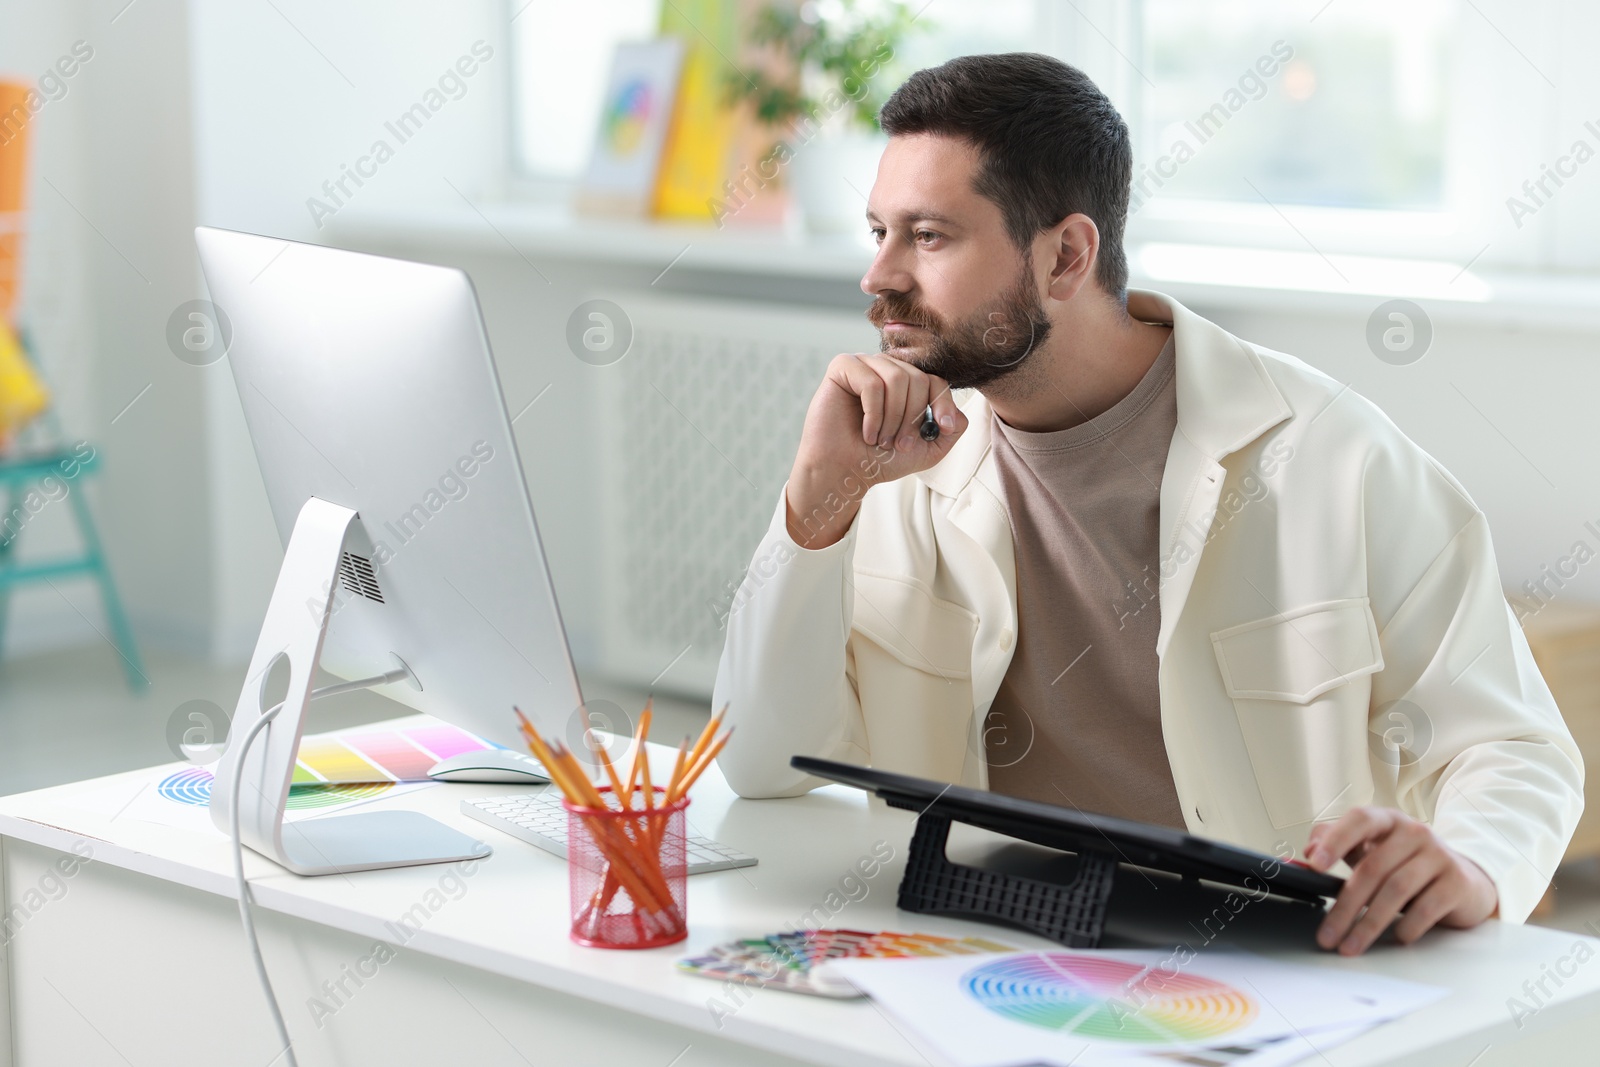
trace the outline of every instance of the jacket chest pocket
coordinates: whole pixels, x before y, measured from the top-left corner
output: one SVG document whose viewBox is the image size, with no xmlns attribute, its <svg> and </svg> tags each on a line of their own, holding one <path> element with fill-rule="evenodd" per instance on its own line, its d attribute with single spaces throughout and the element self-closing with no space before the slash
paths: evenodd
<svg viewBox="0 0 1600 1067">
<path fill-rule="evenodd" d="M 877 768 L 952 781 L 962 781 L 973 753 L 971 670 L 972 648 L 978 617 L 960 605 L 936 597 L 922 584 L 897 577 L 857 571 L 854 577 L 855 593 L 853 627 L 859 640 L 853 642 L 856 686 L 864 717 L 871 762 Z"/>
<path fill-rule="evenodd" d="M 1371 799 L 1373 792 L 1367 742 L 1370 675 L 1383 668 L 1381 648 L 1367 597 L 1322 602 L 1212 633 L 1212 641 L 1226 692 L 1233 702 L 1243 739 L 1271 822 L 1277 828 L 1331 818 Z"/>
<path fill-rule="evenodd" d="M 936 597 L 921 583 L 868 571 L 856 571 L 854 578 L 855 589 L 853 627 L 881 646 L 904 665 L 949 681 L 970 679 L 973 641 L 978 618 L 964 607 Z"/>
</svg>

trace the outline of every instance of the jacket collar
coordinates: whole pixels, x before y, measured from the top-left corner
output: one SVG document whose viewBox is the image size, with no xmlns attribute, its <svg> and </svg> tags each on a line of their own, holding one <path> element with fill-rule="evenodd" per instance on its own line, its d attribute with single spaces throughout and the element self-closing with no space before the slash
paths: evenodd
<svg viewBox="0 0 1600 1067">
<path fill-rule="evenodd" d="M 1129 289 L 1128 309 L 1133 318 L 1149 322 L 1170 322 L 1174 327 L 1178 429 L 1203 455 L 1214 460 L 1238 450 L 1292 414 L 1291 408 L 1270 378 L 1259 356 L 1244 342 L 1165 295 L 1156 291 Z M 979 471 L 992 446 L 992 408 L 981 394 L 972 389 L 959 403 L 969 420 L 969 429 L 941 462 L 917 475 L 933 491 L 949 497 L 957 497 Z"/>
</svg>

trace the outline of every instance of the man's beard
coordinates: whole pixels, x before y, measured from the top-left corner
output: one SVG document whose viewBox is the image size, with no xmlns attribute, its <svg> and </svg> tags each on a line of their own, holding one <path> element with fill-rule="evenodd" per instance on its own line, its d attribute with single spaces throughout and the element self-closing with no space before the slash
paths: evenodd
<svg viewBox="0 0 1600 1067">
<path fill-rule="evenodd" d="M 1051 324 L 1036 291 L 1032 274 L 1025 264 L 1010 289 L 1000 295 L 994 304 L 959 323 L 948 324 L 908 295 L 892 292 L 878 295 L 866 316 L 881 332 L 888 321 L 896 320 L 922 326 L 926 340 L 894 341 L 887 332 L 881 334 L 880 350 L 900 354 L 920 370 L 944 379 L 952 389 L 981 387 L 1017 373 L 1049 334 Z M 923 348 L 915 357 L 907 349 Z"/>
</svg>

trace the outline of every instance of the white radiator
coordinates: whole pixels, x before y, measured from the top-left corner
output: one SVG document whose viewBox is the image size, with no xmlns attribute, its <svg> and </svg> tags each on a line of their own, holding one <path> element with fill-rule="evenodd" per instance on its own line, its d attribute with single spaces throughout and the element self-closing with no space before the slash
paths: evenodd
<svg viewBox="0 0 1600 1067">
<path fill-rule="evenodd" d="M 627 355 L 603 373 L 599 394 L 602 533 L 602 669 L 611 676 L 653 688 L 709 698 L 730 607 L 790 470 L 807 406 L 831 357 L 843 351 L 877 351 L 877 334 L 862 314 L 752 303 L 665 297 L 653 294 L 613 297 L 633 322 L 634 341 Z"/>
</svg>

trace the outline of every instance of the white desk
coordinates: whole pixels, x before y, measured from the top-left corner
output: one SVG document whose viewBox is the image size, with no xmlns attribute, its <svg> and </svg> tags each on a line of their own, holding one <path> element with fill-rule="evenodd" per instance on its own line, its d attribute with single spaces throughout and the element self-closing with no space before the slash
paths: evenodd
<svg viewBox="0 0 1600 1067">
<path fill-rule="evenodd" d="M 565 862 L 459 815 L 459 800 L 522 787 L 448 784 L 378 802 L 423 811 L 482 838 L 496 849 L 465 878 L 446 867 L 423 867 L 306 879 L 247 852 L 265 955 L 302 1065 L 634 1063 L 651 1066 L 927 1064 L 887 1018 L 866 1001 L 837 1002 L 774 991 L 734 990 L 674 971 L 673 959 L 714 942 L 793 926 L 808 910 L 844 899 L 840 883 L 881 839 L 896 856 L 829 920 L 829 925 L 991 935 L 1026 948 L 1047 944 L 1014 931 L 896 911 L 894 899 L 914 819 L 840 786 L 794 800 L 753 802 L 736 799 L 713 769 L 697 784 L 690 813 L 693 828 L 759 856 L 760 866 L 689 878 L 690 940 L 664 949 L 630 953 L 579 948 L 568 940 Z M 147 770 L 0 799 L 0 884 L 12 922 L 0 993 L 0 1066 L 186 1063 L 267 1067 L 277 1049 L 238 924 L 227 842 L 149 823 L 88 813 L 62 801 L 77 792 L 159 778 Z M 1284 951 L 1287 958 L 1450 986 L 1456 992 L 1432 1006 L 1307 1061 L 1337 1067 L 1591 1064 L 1600 1041 L 1600 955 L 1577 966 L 1538 1013 L 1515 1026 L 1507 1002 L 1573 952 L 1575 934 L 1491 922 L 1473 931 L 1432 933 L 1415 947 L 1381 947 L 1354 961 L 1312 951 Z M 75 845 L 93 856 L 59 884 L 49 872 Z M 409 912 L 421 929 L 402 944 L 391 925 Z M 373 958 L 379 941 L 398 947 L 387 963 Z M 313 996 L 335 1011 L 314 1013 Z"/>
</svg>

